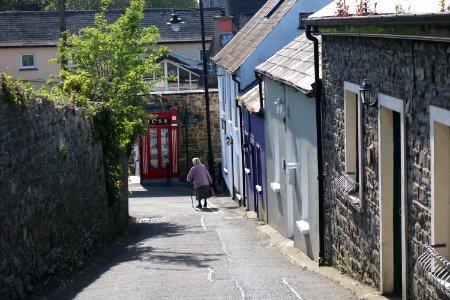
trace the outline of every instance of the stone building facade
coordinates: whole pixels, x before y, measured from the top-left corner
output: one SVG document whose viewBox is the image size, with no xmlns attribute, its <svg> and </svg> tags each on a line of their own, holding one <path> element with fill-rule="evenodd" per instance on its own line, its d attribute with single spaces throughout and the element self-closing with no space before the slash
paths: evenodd
<svg viewBox="0 0 450 300">
<path fill-rule="evenodd" d="M 192 166 L 192 157 L 199 157 L 204 165 L 208 167 L 208 140 L 206 124 L 206 115 L 204 90 L 187 90 L 185 91 L 169 91 L 153 93 L 149 99 L 150 103 L 161 103 L 165 106 L 170 105 L 176 106 L 178 113 L 178 172 L 181 180 L 185 180 L 187 173 Z M 220 174 L 220 164 L 221 158 L 220 153 L 220 132 L 218 100 L 218 94 L 216 89 L 209 89 L 210 106 L 211 138 L 215 164 L 216 182 L 220 184 L 219 178 Z M 189 123 L 186 127 L 185 113 L 192 115 L 202 116 L 202 121 Z M 187 127 L 187 141 L 186 138 L 186 129 Z M 186 157 L 186 147 L 188 152 Z"/>
<path fill-rule="evenodd" d="M 445 266 L 450 258 L 448 254 L 450 231 L 447 220 L 450 213 L 448 204 L 440 201 L 441 195 L 449 196 L 447 185 L 450 180 L 450 126 L 450 88 L 450 35 L 443 25 L 434 25 L 440 17 L 439 22 L 450 22 L 450 17 L 446 14 L 438 17 L 426 16 L 427 23 L 418 30 L 414 25 L 416 21 L 412 16 L 397 16 L 396 23 L 364 28 L 364 20 L 347 24 L 345 20 L 313 19 L 309 24 L 318 26 L 318 33 L 322 34 L 323 76 L 323 101 L 322 106 L 325 220 L 325 260 L 367 284 L 373 285 L 386 294 L 394 293 L 401 294 L 404 299 L 446 299 L 449 295 L 442 278 L 433 278 L 433 266 L 426 271 L 426 264 L 433 264 L 438 256 Z M 362 104 L 358 89 L 365 78 L 372 84 L 372 106 Z M 410 34 L 401 38 L 400 32 Z M 350 167 L 352 158 L 356 165 Z M 441 216 L 440 209 L 445 210 Z"/>
<path fill-rule="evenodd" d="M 38 294 L 43 286 L 47 288 L 84 264 L 88 257 L 112 241 L 121 228 L 120 219 L 120 207 L 125 206 L 127 211 L 128 201 L 118 205 L 110 206 L 107 200 L 101 142 L 96 138 L 91 121 L 81 112 L 71 107 L 56 107 L 54 103 L 41 99 L 27 103 L 25 108 L 7 100 L 4 91 L 0 87 L 0 254 L 0 299 L 16 299 Z"/>
</svg>

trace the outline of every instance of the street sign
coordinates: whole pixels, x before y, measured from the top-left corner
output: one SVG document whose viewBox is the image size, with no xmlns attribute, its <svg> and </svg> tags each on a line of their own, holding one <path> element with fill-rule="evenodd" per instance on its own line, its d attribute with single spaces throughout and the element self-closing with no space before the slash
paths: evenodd
<svg viewBox="0 0 450 300">
<path fill-rule="evenodd" d="M 202 122 L 204 117 L 203 115 L 188 114 L 188 118 L 187 119 L 188 123 L 195 123 Z"/>
</svg>

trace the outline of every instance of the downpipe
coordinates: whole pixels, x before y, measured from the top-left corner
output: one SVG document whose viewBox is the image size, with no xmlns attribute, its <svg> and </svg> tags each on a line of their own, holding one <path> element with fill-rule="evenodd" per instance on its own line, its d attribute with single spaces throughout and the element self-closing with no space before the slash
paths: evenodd
<svg viewBox="0 0 450 300">
<path fill-rule="evenodd" d="M 318 167 L 318 172 L 319 206 L 319 266 L 325 265 L 324 256 L 325 248 L 324 241 L 325 243 L 324 234 L 324 209 L 323 168 L 322 141 L 322 121 L 321 117 L 322 113 L 321 109 L 322 83 L 319 76 L 319 44 L 318 40 L 312 33 L 312 27 L 308 25 L 305 32 L 307 39 L 312 41 L 314 46 L 314 62 L 315 84 L 314 86 L 316 106 L 316 124 Z"/>
<path fill-rule="evenodd" d="M 243 183 L 243 189 L 242 194 L 243 192 L 242 201 L 242 206 L 245 207 L 246 205 L 246 182 L 245 175 L 246 177 L 245 170 L 245 157 L 243 135 L 243 115 L 242 108 L 243 107 L 238 104 L 238 100 L 236 98 L 236 106 L 239 110 L 240 126 L 240 131 L 241 151 L 241 171 Z"/>
</svg>

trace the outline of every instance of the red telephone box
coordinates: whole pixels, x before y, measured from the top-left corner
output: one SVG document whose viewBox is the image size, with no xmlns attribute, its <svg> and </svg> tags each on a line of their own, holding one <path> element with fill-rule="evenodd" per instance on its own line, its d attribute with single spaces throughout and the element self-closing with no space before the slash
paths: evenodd
<svg viewBox="0 0 450 300">
<path fill-rule="evenodd" d="M 147 182 L 154 183 L 178 180 L 178 176 L 177 129 L 177 110 L 173 105 L 165 109 L 157 108 L 145 111 L 156 116 L 150 120 L 148 129 L 141 141 L 140 146 L 140 170 L 141 182 Z"/>
</svg>

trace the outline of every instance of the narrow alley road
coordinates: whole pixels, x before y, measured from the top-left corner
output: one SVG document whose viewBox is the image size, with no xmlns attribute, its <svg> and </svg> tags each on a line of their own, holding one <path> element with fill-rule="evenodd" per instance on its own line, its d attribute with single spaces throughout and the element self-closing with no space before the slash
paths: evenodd
<svg viewBox="0 0 450 300">
<path fill-rule="evenodd" d="M 184 186 L 172 187 L 146 187 L 136 184 L 130 186 L 133 193 L 130 198 L 130 214 L 139 222 L 137 232 L 128 245 L 119 250 L 100 266 L 90 272 L 68 287 L 50 296 L 50 299 L 217 299 L 358 299 L 350 291 L 329 279 L 296 264 L 278 248 L 269 235 L 259 228 L 264 225 L 256 220 L 249 219 L 236 212 L 241 209 L 229 198 L 210 198 L 210 207 L 199 211 L 192 208 L 188 189 Z"/>
</svg>

